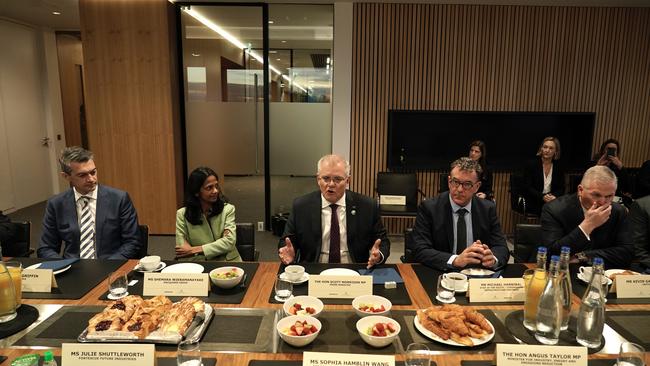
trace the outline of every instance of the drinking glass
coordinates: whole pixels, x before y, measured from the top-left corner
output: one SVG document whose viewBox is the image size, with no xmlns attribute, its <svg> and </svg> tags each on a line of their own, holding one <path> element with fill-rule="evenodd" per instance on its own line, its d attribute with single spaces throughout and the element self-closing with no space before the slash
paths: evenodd
<svg viewBox="0 0 650 366">
<path fill-rule="evenodd" d="M 109 298 L 112 299 L 119 299 L 128 295 L 128 278 L 126 273 L 113 272 L 109 276 L 108 280 Z"/>
<path fill-rule="evenodd" d="M 617 366 L 645 366 L 644 357 L 644 348 L 640 345 L 628 342 L 621 343 L 619 354 L 617 360 Z"/>
<path fill-rule="evenodd" d="M 15 296 L 14 283 L 8 270 L 3 263 L 0 262 L 0 324 L 14 319 L 17 315 L 16 310 L 16 301 Z"/>
<path fill-rule="evenodd" d="M 200 344 L 198 340 L 186 340 L 179 343 L 177 351 L 177 366 L 202 366 L 202 359 L 200 351 Z"/>
<path fill-rule="evenodd" d="M 430 366 L 430 362 L 429 349 L 425 344 L 419 343 L 412 343 L 407 346 L 405 358 L 405 366 Z"/>
<path fill-rule="evenodd" d="M 453 278 L 446 277 L 443 275 L 439 275 L 437 282 L 437 294 L 436 299 L 443 303 L 451 303 L 455 302 L 455 282 Z"/>
<path fill-rule="evenodd" d="M 14 285 L 15 294 L 16 308 L 20 308 L 22 301 L 22 263 L 15 261 L 4 262 L 6 266 Z"/>
<path fill-rule="evenodd" d="M 274 290 L 275 288 L 275 299 L 280 302 L 284 302 L 291 298 L 293 289 L 293 284 L 287 280 L 282 279 L 278 276 L 276 279 Z"/>
</svg>

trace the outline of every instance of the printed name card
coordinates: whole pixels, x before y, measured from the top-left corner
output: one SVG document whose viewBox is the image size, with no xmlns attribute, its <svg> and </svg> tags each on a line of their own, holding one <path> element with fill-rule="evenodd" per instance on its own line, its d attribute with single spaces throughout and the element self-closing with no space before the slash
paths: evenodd
<svg viewBox="0 0 650 366">
<path fill-rule="evenodd" d="M 208 296 L 210 285 L 209 275 L 206 273 L 144 273 L 143 296 L 150 296 L 164 295 L 169 296 L 191 296 L 204 297 Z"/>
<path fill-rule="evenodd" d="M 118 364 L 121 366 L 153 366 L 155 359 L 155 345 L 151 344 L 94 344 L 62 343 L 62 364 L 66 366 L 110 366 Z"/>
<path fill-rule="evenodd" d="M 381 355 L 354 354 L 336 353 L 309 352 L 303 352 L 303 366 L 395 366 L 395 356 Z"/>
<path fill-rule="evenodd" d="M 497 344 L 496 349 L 496 364 L 499 366 L 587 366 L 587 347 L 556 346 L 541 346 L 521 344 Z"/>
<path fill-rule="evenodd" d="M 482 278 L 480 279 L 470 279 L 468 294 L 471 302 L 525 302 L 525 293 L 524 280 L 521 278 Z"/>
<path fill-rule="evenodd" d="M 383 205 L 406 205 L 406 196 L 398 195 L 380 195 L 380 204 Z"/>
<path fill-rule="evenodd" d="M 308 295 L 320 298 L 354 298 L 363 295 L 372 295 L 373 291 L 372 286 L 372 276 L 331 276 L 311 275 L 308 284 Z"/>
<path fill-rule="evenodd" d="M 646 275 L 619 275 L 615 277 L 617 293 L 617 298 L 650 298 L 650 276 Z"/>
<path fill-rule="evenodd" d="M 21 287 L 23 292 L 39 292 L 50 293 L 52 288 L 56 288 L 57 286 L 55 278 L 51 269 L 22 269 L 22 285 Z"/>
</svg>

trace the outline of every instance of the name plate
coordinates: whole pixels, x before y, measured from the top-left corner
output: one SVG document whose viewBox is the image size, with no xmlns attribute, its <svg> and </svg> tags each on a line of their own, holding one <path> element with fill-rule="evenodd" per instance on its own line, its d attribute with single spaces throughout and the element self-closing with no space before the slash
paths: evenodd
<svg viewBox="0 0 650 366">
<path fill-rule="evenodd" d="M 406 205 L 406 196 L 398 195 L 381 195 L 380 198 L 380 205 Z"/>
<path fill-rule="evenodd" d="M 469 282 L 468 295 L 471 302 L 525 302 L 525 290 L 523 278 L 482 278 L 480 279 L 470 279 Z"/>
<path fill-rule="evenodd" d="M 23 292 L 39 292 L 50 293 L 52 288 L 53 287 L 57 287 L 56 282 L 53 275 L 53 271 L 50 269 L 22 269 L 22 285 L 21 287 Z"/>
<path fill-rule="evenodd" d="M 336 353 L 309 352 L 303 352 L 303 366 L 395 366 L 395 356 L 383 355 L 354 354 Z"/>
<path fill-rule="evenodd" d="M 496 364 L 500 366 L 587 366 L 587 347 L 555 346 L 528 345 L 522 344 L 496 344 Z"/>
<path fill-rule="evenodd" d="M 617 298 L 650 298 L 650 275 L 620 275 L 615 277 L 616 284 Z"/>
<path fill-rule="evenodd" d="M 331 276 L 311 275 L 308 284 L 308 295 L 320 298 L 354 298 L 363 295 L 372 295 L 373 291 L 372 286 L 372 276 Z"/>
<path fill-rule="evenodd" d="M 151 344 L 93 344 L 63 343 L 61 355 L 62 357 L 62 364 L 66 366 L 110 366 L 118 364 L 121 366 L 153 366 L 155 359 L 155 345 Z"/>
<path fill-rule="evenodd" d="M 208 296 L 210 285 L 209 275 L 206 273 L 144 273 L 143 296 L 150 296 L 164 295 L 169 296 L 189 296 L 204 297 Z"/>
</svg>

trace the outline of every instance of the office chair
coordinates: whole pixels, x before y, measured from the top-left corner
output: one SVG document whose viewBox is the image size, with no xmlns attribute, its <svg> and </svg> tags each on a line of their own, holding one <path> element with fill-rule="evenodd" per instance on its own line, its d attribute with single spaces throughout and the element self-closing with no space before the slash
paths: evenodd
<svg viewBox="0 0 650 366">
<path fill-rule="evenodd" d="M 236 223 L 236 247 L 243 261 L 258 261 L 259 257 L 259 251 L 255 249 L 255 231 L 253 223 Z"/>
<path fill-rule="evenodd" d="M 140 258 L 144 257 L 148 255 L 148 245 L 149 229 L 148 225 L 138 225 L 139 233 L 139 237 L 140 241 L 142 244 L 141 248 L 138 254 L 138 258 Z"/>
<path fill-rule="evenodd" d="M 377 172 L 376 191 L 379 196 L 388 195 L 405 196 L 406 200 L 406 205 L 380 205 L 380 215 L 385 216 L 400 216 L 415 217 L 417 214 L 418 196 L 418 192 L 424 196 L 422 192 L 418 189 L 417 176 L 415 173 L 405 173 Z"/>
<path fill-rule="evenodd" d="M 15 236 L 13 242 L 3 243 L 2 248 L 2 256 L 13 257 L 28 257 L 35 251 L 30 248 L 31 240 L 31 221 L 25 221 L 23 222 L 11 222 L 15 229 Z"/>
<path fill-rule="evenodd" d="M 537 224 L 517 224 L 515 229 L 514 242 L 514 249 L 512 255 L 514 259 L 515 263 L 531 263 L 536 261 L 536 255 L 537 247 L 541 245 L 542 233 L 541 225 Z"/>
</svg>

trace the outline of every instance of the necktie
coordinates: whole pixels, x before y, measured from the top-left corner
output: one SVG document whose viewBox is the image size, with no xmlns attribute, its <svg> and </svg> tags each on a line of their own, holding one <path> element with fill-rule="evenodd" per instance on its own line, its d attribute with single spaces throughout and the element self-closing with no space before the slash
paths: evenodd
<svg viewBox="0 0 650 366">
<path fill-rule="evenodd" d="M 82 204 L 82 209 L 80 227 L 80 258 L 86 259 L 95 258 L 95 251 L 94 247 L 95 235 L 94 221 L 90 209 L 89 202 L 90 198 L 83 195 L 80 199 Z"/>
<path fill-rule="evenodd" d="M 332 211 L 331 217 L 330 234 L 329 262 L 330 263 L 340 263 L 340 231 L 337 212 L 338 204 L 331 204 L 330 207 Z"/>
<path fill-rule="evenodd" d="M 456 239 L 457 237 L 456 246 L 456 254 L 461 254 L 467 246 L 467 242 L 466 225 L 464 217 L 468 211 L 464 208 L 460 208 L 457 212 L 458 216 L 457 223 L 457 230 Z"/>
</svg>

